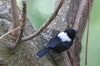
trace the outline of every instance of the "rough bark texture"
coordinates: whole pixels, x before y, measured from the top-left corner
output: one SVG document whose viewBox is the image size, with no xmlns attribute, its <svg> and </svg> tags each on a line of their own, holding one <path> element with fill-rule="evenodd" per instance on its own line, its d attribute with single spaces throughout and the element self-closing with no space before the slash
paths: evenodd
<svg viewBox="0 0 100 66">
<path fill-rule="evenodd" d="M 3 66 L 79 66 L 80 61 L 80 57 L 79 57 L 81 50 L 81 41 L 86 24 L 87 20 L 87 17 L 85 17 L 87 13 L 87 9 L 85 8 L 83 12 L 83 17 L 81 19 L 80 24 L 75 41 L 73 47 L 72 47 L 68 50 L 68 54 L 66 51 L 62 53 L 63 57 L 63 59 L 55 60 L 57 61 L 53 60 L 53 59 L 58 55 L 53 52 L 51 52 L 47 55 L 40 59 L 41 58 L 37 58 L 35 54 L 43 47 L 43 45 L 47 43 L 47 42 L 51 37 L 52 36 L 56 33 L 65 29 L 73 25 L 74 23 L 75 18 L 79 4 L 81 0 L 65 0 L 65 1 L 61 9 L 60 10 L 58 15 L 53 22 L 49 25 L 47 29 L 46 29 L 38 36 L 31 40 L 23 42 L 24 43 L 18 44 L 20 45 L 16 48 L 15 49 L 14 53 L 12 49 L 9 48 L 14 44 L 12 40 L 13 40 L 10 35 L 7 36 L 1 40 L 0 41 L 0 64 Z M 10 0 L 0 0 L 0 36 L 4 34 L 8 31 L 8 28 L 12 25 L 11 10 L 10 4 Z M 32 34 L 35 31 L 32 25 L 28 19 L 27 18 L 27 23 L 25 28 L 24 35 L 25 36 Z M 56 5 L 58 4 L 60 0 L 58 0 Z M 22 13 L 19 13 L 19 17 L 21 14 Z"/>
</svg>

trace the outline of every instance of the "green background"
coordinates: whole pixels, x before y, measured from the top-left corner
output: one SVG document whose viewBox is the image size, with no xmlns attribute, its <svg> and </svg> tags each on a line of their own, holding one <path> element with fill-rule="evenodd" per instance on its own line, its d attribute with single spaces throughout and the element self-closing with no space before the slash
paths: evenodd
<svg viewBox="0 0 100 66">
<path fill-rule="evenodd" d="M 90 22 L 89 38 L 88 53 L 88 65 L 86 66 L 100 66 L 100 52 L 99 54 L 100 48 L 100 44 L 99 46 L 100 40 L 100 9 L 99 4 L 100 6 L 100 0 L 95 0 L 93 6 L 91 13 Z M 28 4 L 27 9 L 27 16 L 30 20 L 35 28 L 37 29 L 49 18 L 51 14 L 54 10 L 54 8 L 56 0 L 27 0 L 27 6 Z M 86 38 L 86 32 L 85 30 L 84 36 L 82 41 L 82 45 L 81 60 L 81 66 L 85 66 L 85 52 Z M 22 1 L 18 0 L 18 5 L 21 9 L 21 2 Z"/>
</svg>

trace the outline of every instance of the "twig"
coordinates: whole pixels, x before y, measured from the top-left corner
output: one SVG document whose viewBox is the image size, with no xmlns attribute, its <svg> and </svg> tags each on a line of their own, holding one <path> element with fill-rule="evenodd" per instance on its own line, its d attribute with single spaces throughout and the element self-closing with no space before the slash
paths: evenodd
<svg viewBox="0 0 100 66">
<path fill-rule="evenodd" d="M 48 21 L 41 26 L 40 29 L 39 29 L 34 33 L 33 34 L 22 38 L 22 41 L 26 41 L 35 37 L 41 33 L 48 25 L 52 22 L 57 15 L 59 11 L 59 10 L 61 7 L 64 1 L 65 0 L 61 0 L 53 14 L 48 20 Z"/>
<path fill-rule="evenodd" d="M 85 65 L 87 65 L 87 61 L 88 53 L 88 46 L 89 34 L 89 29 L 90 17 L 90 12 L 92 5 L 92 0 L 88 0 L 88 15 L 87 13 L 88 18 L 87 31 L 86 43 L 86 47 L 85 58 Z"/>
<path fill-rule="evenodd" d="M 88 45 L 89 33 L 89 20 L 88 22 L 87 29 L 87 33 L 86 42 L 86 46 L 85 57 L 85 65 L 87 65 L 87 61 L 88 51 Z"/>
<path fill-rule="evenodd" d="M 11 0 L 11 7 L 12 17 L 13 25 L 13 29 L 19 26 L 19 22 L 17 21 L 19 21 L 18 16 L 18 10 L 16 0 Z"/>
<path fill-rule="evenodd" d="M 21 28 L 22 28 L 24 29 L 22 29 L 21 30 L 20 35 L 19 38 L 20 41 L 23 35 L 23 33 L 26 22 L 26 1 L 24 1 L 22 2 L 23 8 L 21 9 L 23 9 L 22 22 Z"/>
<path fill-rule="evenodd" d="M 0 40 L 9 34 L 16 31 L 21 29 L 20 25 L 19 27 L 16 28 L 8 32 L 0 37 Z"/>
<path fill-rule="evenodd" d="M 26 1 L 22 1 L 22 7 L 23 5 L 22 11 L 23 9 L 23 14 L 21 19 L 22 23 L 21 26 L 22 30 L 21 28 L 19 36 L 17 39 L 15 43 L 15 46 L 17 46 L 21 40 L 22 36 L 23 38 L 23 33 L 26 22 Z"/>
</svg>

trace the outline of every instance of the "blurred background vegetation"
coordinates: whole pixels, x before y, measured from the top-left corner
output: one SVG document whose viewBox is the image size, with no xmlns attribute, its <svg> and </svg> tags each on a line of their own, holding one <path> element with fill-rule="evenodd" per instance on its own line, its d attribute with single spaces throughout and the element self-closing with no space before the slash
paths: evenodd
<svg viewBox="0 0 100 66">
<path fill-rule="evenodd" d="M 100 48 L 100 44 L 99 46 L 100 40 L 100 12 L 99 14 L 100 10 L 100 6 L 99 8 L 100 2 L 100 0 L 94 0 L 93 8 L 92 8 L 90 20 L 90 26 L 89 35 L 89 39 L 88 54 L 88 64 L 87 66 L 100 66 L 100 52 L 99 54 Z M 56 0 L 27 0 L 27 16 L 30 20 L 35 28 L 36 29 L 38 29 L 50 16 L 54 10 L 54 8 Z M 85 53 L 86 37 L 86 32 L 85 30 L 84 36 L 82 41 L 82 45 L 81 60 L 81 66 L 85 66 L 84 63 L 85 65 Z M 18 5 L 21 9 L 22 6 L 21 5 L 21 0 L 16 0 L 18 1 Z"/>
<path fill-rule="evenodd" d="M 30 20 L 35 28 L 37 29 L 49 18 L 51 13 L 53 12 L 54 8 L 54 7 L 56 0 L 27 0 L 27 16 Z M 16 0 L 18 1 L 18 5 L 20 8 L 20 10 L 22 6 L 21 5 L 21 0 Z"/>
</svg>

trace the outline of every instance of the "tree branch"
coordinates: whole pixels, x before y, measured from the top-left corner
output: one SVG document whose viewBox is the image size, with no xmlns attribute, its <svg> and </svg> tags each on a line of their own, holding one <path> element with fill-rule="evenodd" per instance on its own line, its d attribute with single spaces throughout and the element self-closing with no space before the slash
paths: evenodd
<svg viewBox="0 0 100 66">
<path fill-rule="evenodd" d="M 22 30 L 21 28 L 19 36 L 17 39 L 15 43 L 15 47 L 16 46 L 21 43 L 18 42 L 20 42 L 22 37 L 23 37 L 24 28 L 26 23 L 26 1 L 22 1 L 22 6 L 23 14 L 21 20 L 21 24 L 22 22 L 21 26 Z"/>
<path fill-rule="evenodd" d="M 48 25 L 52 22 L 57 15 L 59 11 L 59 10 L 61 7 L 64 1 L 65 0 L 61 0 L 59 4 L 53 14 L 46 23 L 41 26 L 40 29 L 39 29 L 33 34 L 29 36 L 24 37 L 23 36 L 22 41 L 26 41 L 31 39 L 35 37 L 41 33 Z"/>
<path fill-rule="evenodd" d="M 75 22 L 72 28 L 76 30 L 77 32 L 80 22 L 80 18 L 81 20 L 83 10 L 87 3 L 87 0 L 81 0 L 78 10 L 76 15 Z"/>
<path fill-rule="evenodd" d="M 0 37 L 0 40 L 9 34 L 16 31 L 21 29 L 20 25 L 19 27 L 16 28 L 10 31 L 9 31 L 5 34 Z"/>
<path fill-rule="evenodd" d="M 18 20 L 19 22 L 18 15 L 18 10 L 16 0 L 11 0 L 11 7 L 12 17 L 13 25 L 13 29 L 19 26 Z"/>
<path fill-rule="evenodd" d="M 11 0 L 11 7 L 12 17 L 13 27 L 12 25 L 12 30 L 18 27 L 19 25 L 19 24 L 18 11 L 16 0 Z M 15 32 L 11 34 L 18 36 L 19 35 L 19 31 Z M 17 37 L 16 36 L 16 38 L 17 38 Z"/>
<path fill-rule="evenodd" d="M 75 40 L 72 48 L 76 48 L 77 44 L 76 46 L 77 42 L 79 45 L 79 41 L 80 43 L 81 41 L 79 37 L 81 35 L 79 35 L 79 31 L 83 30 L 84 29 L 80 29 L 80 24 L 82 26 L 86 26 L 81 24 L 86 24 L 85 22 L 87 21 L 89 15 L 88 14 L 88 10 L 86 10 L 86 16 L 85 14 L 86 20 L 86 21 L 81 21 L 84 20 L 80 18 L 84 17 L 85 12 L 83 15 L 84 10 L 84 8 L 85 10 L 88 5 L 88 0 L 80 0 L 80 4 L 76 15 L 75 21 L 72 28 L 77 31 L 78 31 L 77 35 L 79 36 L 76 36 L 78 38 L 76 39 Z M 72 54 L 70 50 L 69 49 L 69 53 L 73 63 L 73 66 L 79 66 L 79 63 L 77 63 L 78 59 L 77 58 L 77 54 L 76 56 L 77 52 L 77 50 L 75 53 L 75 49 L 73 52 L 72 50 Z M 83 23 L 83 22 L 84 22 L 85 23 Z"/>
<path fill-rule="evenodd" d="M 26 65 L 31 66 L 29 65 L 34 66 L 40 65 L 47 66 L 54 66 L 48 57 L 49 56 L 46 56 L 43 58 L 42 59 L 38 58 L 35 59 L 34 56 L 40 48 L 41 47 L 47 42 L 46 37 L 48 36 L 47 31 L 44 31 L 45 34 L 41 34 L 39 37 L 38 35 L 36 39 L 25 42 L 20 43 L 20 46 L 17 46 L 16 50 L 14 51 L 16 52 L 11 55 L 11 54 L 13 51 L 12 49 L 8 50 L 7 45 L 10 46 L 8 45 L 12 44 L 16 42 L 12 42 L 12 41 L 11 38 L 3 38 L 6 40 L 1 40 L 0 43 L 1 44 L 0 49 L 0 56 L 1 60 L 3 60 L 8 62 L 10 62 L 6 64 L 9 66 L 9 65 L 12 66 L 16 66 L 14 65 L 20 66 L 20 65 L 24 66 Z M 64 3 L 62 8 L 60 12 L 58 13 L 61 15 L 57 15 L 57 19 L 53 20 L 58 24 L 54 25 L 53 26 L 53 22 L 48 28 L 48 30 L 52 33 L 48 34 L 51 36 L 54 35 L 55 29 L 61 28 L 61 26 L 63 30 L 63 27 L 67 24 L 69 25 L 74 23 L 76 21 L 74 21 L 77 9 L 78 9 L 79 5 L 81 0 L 66 0 L 66 2 Z M 69 58 L 69 57 L 65 51 L 64 56 L 64 58 L 63 58 L 66 62 L 67 65 L 65 65 L 62 59 L 61 60 L 60 62 L 59 59 L 56 63 L 56 61 L 53 62 L 55 62 L 57 66 L 79 66 L 80 65 L 75 65 L 75 63 L 79 64 L 80 63 L 79 54 L 80 56 L 81 45 L 80 47 L 81 43 L 80 42 L 83 35 L 84 29 L 86 25 L 87 17 L 86 18 L 87 11 L 87 7 L 86 5 L 83 12 L 83 16 L 80 21 L 80 25 L 78 26 L 81 26 L 77 28 L 79 28 L 77 32 L 78 32 L 78 36 L 77 34 L 75 41 L 77 42 L 74 42 L 73 46 L 69 49 L 71 52 L 69 52 L 72 62 L 71 64 L 71 62 Z M 0 34 L 5 33 L 5 31 L 8 26 L 9 24 L 13 24 L 12 23 L 11 21 L 4 20 L 3 22 L 3 19 L 0 23 L 0 29 L 1 33 Z M 33 28 L 30 22 L 28 20 L 25 32 L 25 35 L 27 35 L 31 34 L 34 29 Z M 10 5 L 9 0 L 1 0 L 0 3 L 1 1 L 0 5 L 3 6 L 4 6 L 3 8 L 1 7 L 3 11 L 6 12 L 8 11 L 8 8 L 7 9 L 3 9 L 6 8 L 5 3 L 8 6 Z M 65 18 L 64 22 L 60 22 L 63 20 L 60 18 Z M 69 10 L 70 13 L 67 16 L 66 13 L 68 13 Z M 11 56 L 8 59 L 8 57 L 10 54 Z M 67 5 L 69 8 L 67 11 Z M 5 5 L 1 5 L 2 3 Z M 7 27 L 5 28 L 1 28 L 3 27 Z M 52 30 L 50 30 L 51 28 L 52 26 Z M 68 3 L 68 6 L 67 4 L 65 3 Z M 10 14 L 8 13 L 7 13 L 8 15 Z M 67 23 L 68 21 L 69 23 L 69 24 Z M 72 19 L 74 20 L 69 20 Z M 65 21 L 68 20 L 67 22 Z M 1 24 L 3 23 L 4 25 Z M 53 56 L 52 58 L 54 59 Z M 61 0 L 57 0 L 59 1 Z M 11 41 L 9 41 L 10 39 Z M 55 55 L 54 53 L 53 55 Z M 67 18 L 69 19 L 66 19 Z M 62 24 L 64 25 L 61 25 Z M 76 60 L 73 60 L 74 59 Z"/>
</svg>

